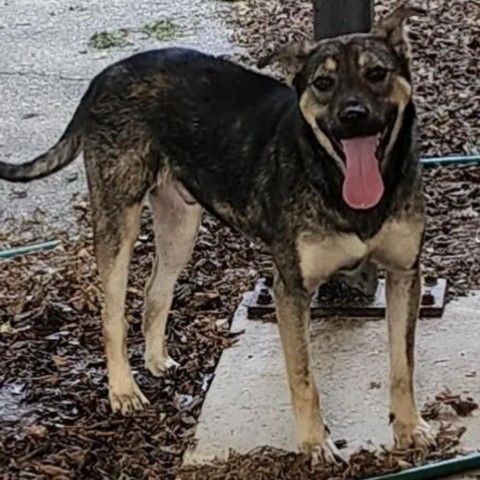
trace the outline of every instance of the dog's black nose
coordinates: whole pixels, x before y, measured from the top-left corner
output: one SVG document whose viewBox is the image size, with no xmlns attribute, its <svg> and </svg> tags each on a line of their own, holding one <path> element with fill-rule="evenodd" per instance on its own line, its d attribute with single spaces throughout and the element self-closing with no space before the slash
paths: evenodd
<svg viewBox="0 0 480 480">
<path fill-rule="evenodd" d="M 364 105 L 356 101 L 352 101 L 347 103 L 344 108 L 339 111 L 338 117 L 341 123 L 345 125 L 350 125 L 359 123 L 367 120 L 369 116 L 369 109 Z"/>
</svg>

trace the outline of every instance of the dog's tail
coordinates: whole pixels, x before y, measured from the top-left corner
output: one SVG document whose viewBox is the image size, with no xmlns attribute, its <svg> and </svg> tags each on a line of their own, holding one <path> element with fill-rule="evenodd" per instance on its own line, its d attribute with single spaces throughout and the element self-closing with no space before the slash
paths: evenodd
<svg viewBox="0 0 480 480">
<path fill-rule="evenodd" d="M 48 176 L 60 170 L 72 162 L 79 154 L 82 148 L 82 144 L 84 117 L 86 107 L 84 103 L 86 95 L 84 96 L 74 115 L 63 134 L 55 145 L 43 154 L 30 161 L 20 164 L 13 164 L 0 161 L 0 178 L 12 182 L 27 182 Z"/>
</svg>

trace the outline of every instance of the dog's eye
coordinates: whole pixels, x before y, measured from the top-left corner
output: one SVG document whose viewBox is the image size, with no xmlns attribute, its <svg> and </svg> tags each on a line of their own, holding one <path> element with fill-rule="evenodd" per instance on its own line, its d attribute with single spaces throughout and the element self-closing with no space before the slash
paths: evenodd
<svg viewBox="0 0 480 480">
<path fill-rule="evenodd" d="M 388 73 L 387 69 L 386 69 L 382 67 L 375 67 L 368 70 L 367 70 L 365 75 L 368 81 L 375 83 L 378 83 L 384 81 Z"/>
<path fill-rule="evenodd" d="M 325 76 L 318 76 L 313 82 L 314 87 L 320 91 L 328 91 L 332 89 L 334 85 L 334 81 L 331 77 Z"/>
</svg>

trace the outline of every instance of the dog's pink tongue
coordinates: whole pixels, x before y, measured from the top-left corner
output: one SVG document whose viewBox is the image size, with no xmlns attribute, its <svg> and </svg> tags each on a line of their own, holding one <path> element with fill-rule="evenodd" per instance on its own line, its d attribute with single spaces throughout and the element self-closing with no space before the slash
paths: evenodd
<svg viewBox="0 0 480 480">
<path fill-rule="evenodd" d="M 353 209 L 368 209 L 373 207 L 378 204 L 382 197 L 384 192 L 384 186 L 380 171 L 380 164 L 375 155 L 377 144 L 377 136 L 361 137 L 341 141 L 346 158 L 346 172 L 343 187 L 343 197 L 346 203 Z"/>
</svg>

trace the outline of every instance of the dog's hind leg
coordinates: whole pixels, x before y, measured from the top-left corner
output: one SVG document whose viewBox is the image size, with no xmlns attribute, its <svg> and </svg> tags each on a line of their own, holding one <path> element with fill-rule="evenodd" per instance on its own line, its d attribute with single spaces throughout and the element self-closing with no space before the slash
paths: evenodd
<svg viewBox="0 0 480 480">
<path fill-rule="evenodd" d="M 154 376 L 158 376 L 175 363 L 167 353 L 165 336 L 168 314 L 171 306 L 175 284 L 179 275 L 191 256 L 197 235 L 202 213 L 201 207 L 193 201 L 189 202 L 188 195 L 181 186 L 171 179 L 164 179 L 152 192 L 149 197 L 154 216 L 154 222 L 157 250 L 153 273 L 147 284 L 146 293 L 146 304 L 143 325 L 143 329 L 146 343 L 145 356 L 145 366 Z"/>
<path fill-rule="evenodd" d="M 102 318 L 104 343 L 107 362 L 110 404 L 113 411 L 125 413 L 141 409 L 149 403 L 136 384 L 131 371 L 127 354 L 127 337 L 128 325 L 124 315 L 129 267 L 134 244 L 137 238 L 144 196 L 148 188 L 154 182 L 154 175 L 146 168 L 145 153 L 134 149 L 130 152 L 109 147 L 103 148 L 99 138 L 92 149 L 87 143 L 84 150 L 86 169 L 90 192 L 96 262 L 104 293 L 104 301 Z"/>
</svg>

